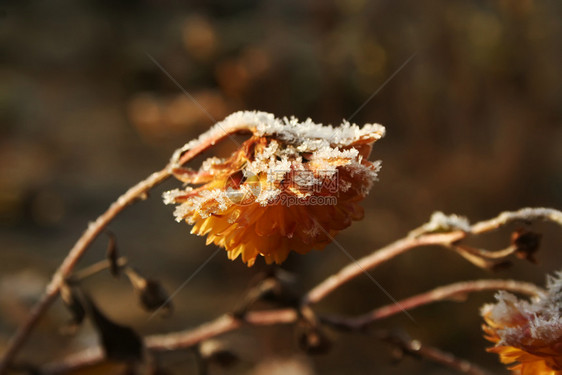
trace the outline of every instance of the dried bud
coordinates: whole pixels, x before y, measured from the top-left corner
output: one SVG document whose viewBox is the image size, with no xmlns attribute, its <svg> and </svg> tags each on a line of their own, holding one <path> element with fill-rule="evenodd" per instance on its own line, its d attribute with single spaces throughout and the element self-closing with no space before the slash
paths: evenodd
<svg viewBox="0 0 562 375">
<path fill-rule="evenodd" d="M 167 313 L 171 312 L 172 306 L 170 297 L 162 286 L 158 281 L 151 279 L 147 279 L 131 268 L 127 268 L 125 271 L 132 285 L 140 300 L 141 306 L 148 311 L 155 311 L 163 308 Z"/>
<path fill-rule="evenodd" d="M 511 240 L 512 245 L 516 247 L 516 255 L 521 259 L 525 259 L 533 263 L 536 263 L 535 253 L 538 251 L 542 237 L 541 234 L 530 231 L 521 228 L 512 233 Z"/>
</svg>

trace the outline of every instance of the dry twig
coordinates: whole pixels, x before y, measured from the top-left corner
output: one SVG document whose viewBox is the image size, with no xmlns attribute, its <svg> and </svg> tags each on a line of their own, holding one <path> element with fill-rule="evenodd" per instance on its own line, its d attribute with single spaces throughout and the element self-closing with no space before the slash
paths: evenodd
<svg viewBox="0 0 562 375">
<path fill-rule="evenodd" d="M 541 289 L 531 284 L 512 280 L 477 280 L 453 284 L 437 288 L 433 290 L 398 302 L 402 308 L 398 308 L 394 305 L 385 306 L 377 309 L 370 313 L 353 318 L 349 318 L 338 316 L 322 316 L 318 318 L 320 322 L 334 328 L 349 331 L 363 330 L 367 321 L 371 323 L 399 313 L 404 309 L 409 310 L 427 304 L 450 298 L 455 295 L 464 294 L 488 290 L 505 290 L 532 295 L 543 292 Z M 147 349 L 153 352 L 171 351 L 189 348 L 209 339 L 237 329 L 244 325 L 261 326 L 296 323 L 301 314 L 295 309 L 289 308 L 260 311 L 251 311 L 246 313 L 243 318 L 236 318 L 229 314 L 225 314 L 211 321 L 194 328 L 183 331 L 160 335 L 153 335 L 145 338 L 145 345 Z M 98 348 L 92 348 L 72 355 L 59 362 L 52 363 L 42 368 L 42 372 L 46 374 L 63 374 L 69 371 L 97 364 L 104 360 L 102 351 Z M 467 362 L 463 361 L 462 367 L 466 367 Z M 479 372 L 465 372 L 471 374 L 476 374 Z M 427 359 L 433 358 L 428 354 Z"/>
</svg>

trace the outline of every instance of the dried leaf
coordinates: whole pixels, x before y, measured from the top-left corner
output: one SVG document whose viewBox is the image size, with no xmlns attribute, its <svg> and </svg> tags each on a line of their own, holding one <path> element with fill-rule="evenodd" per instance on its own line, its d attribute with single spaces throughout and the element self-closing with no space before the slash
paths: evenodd
<svg viewBox="0 0 562 375">
<path fill-rule="evenodd" d="M 140 361 L 143 357 L 143 343 L 141 338 L 134 330 L 129 327 L 118 324 L 112 321 L 104 315 L 88 296 L 83 295 L 82 298 L 88 314 L 94 325 L 99 335 L 103 349 L 107 358 L 120 361 Z"/>
</svg>

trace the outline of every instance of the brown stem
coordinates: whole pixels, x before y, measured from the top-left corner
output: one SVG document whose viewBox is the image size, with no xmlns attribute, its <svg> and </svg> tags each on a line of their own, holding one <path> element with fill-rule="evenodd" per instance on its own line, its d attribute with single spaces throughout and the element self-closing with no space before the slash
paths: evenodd
<svg viewBox="0 0 562 375">
<path fill-rule="evenodd" d="M 517 247 L 512 245 L 511 245 L 504 249 L 492 251 L 476 248 L 470 246 L 458 244 L 456 247 L 461 250 L 474 255 L 482 259 L 502 259 L 507 257 L 517 251 Z"/>
<path fill-rule="evenodd" d="M 180 168 L 194 157 L 217 143 L 234 134 L 251 133 L 254 131 L 255 125 L 243 123 L 233 123 L 229 126 L 217 124 L 208 131 L 200 136 L 197 140 L 190 142 L 183 147 L 177 150 L 172 158 L 172 168 Z M 232 138 L 231 138 L 235 143 L 239 143 Z"/>
<path fill-rule="evenodd" d="M 514 221 L 521 221 L 525 222 L 541 220 L 552 222 L 562 226 L 562 212 L 551 208 L 537 207 L 539 208 L 525 208 L 515 211 L 503 212 L 494 218 L 474 224 L 471 229 L 471 234 L 478 234 L 494 230 Z"/>
<path fill-rule="evenodd" d="M 415 354 L 439 364 L 465 374 L 472 375 L 491 375 L 492 373 L 483 369 L 476 365 L 464 359 L 457 357 L 450 353 L 445 352 L 437 348 L 422 344 L 415 352 Z"/>
<path fill-rule="evenodd" d="M 243 320 L 235 318 L 228 314 L 223 315 L 196 328 L 167 334 L 149 336 L 145 338 L 145 345 L 147 349 L 153 352 L 176 350 L 188 348 L 193 346 L 205 340 L 237 329 L 244 324 L 259 326 L 265 325 L 284 324 L 292 323 L 296 321 L 298 317 L 298 313 L 293 309 L 278 309 L 280 310 L 257 311 L 249 312 L 245 315 Z M 68 357 L 64 361 L 46 366 L 42 368 L 42 373 L 51 375 L 65 373 L 69 371 L 93 365 L 98 363 L 104 359 L 102 351 L 98 348 L 94 349 L 88 349 Z"/>
<path fill-rule="evenodd" d="M 111 267 L 111 261 L 107 259 L 100 261 L 90 265 L 87 267 L 76 272 L 74 272 L 68 281 L 71 282 L 77 282 L 86 279 Z M 116 262 L 117 267 L 121 268 L 127 265 L 128 261 L 126 257 L 119 257 Z"/>
<path fill-rule="evenodd" d="M 303 304 L 313 304 L 318 302 L 345 283 L 350 281 L 363 273 L 367 270 L 371 269 L 393 258 L 398 255 L 414 248 L 429 245 L 438 245 L 447 246 L 464 238 L 467 234 L 462 231 L 455 231 L 448 233 L 426 234 L 415 237 L 406 237 L 376 251 L 369 255 L 349 264 L 333 275 L 323 281 L 307 293 L 303 298 Z"/>
<path fill-rule="evenodd" d="M 395 333 L 384 331 L 380 331 L 375 335 L 380 339 L 398 347 L 402 350 L 403 353 L 418 357 L 424 358 L 431 361 L 452 369 L 464 374 L 475 375 L 489 375 L 489 372 L 470 362 L 461 358 L 459 358 L 450 353 L 445 352 L 433 347 L 423 344 L 418 340 L 413 339 Z"/>
<path fill-rule="evenodd" d="M 422 344 L 419 348 L 416 348 L 415 354 L 439 364 L 465 374 L 472 375 L 491 375 L 491 373 L 468 361 L 457 357 L 449 353 L 442 351 L 437 348 Z"/>
<path fill-rule="evenodd" d="M 322 322 L 349 330 L 362 330 L 371 323 L 414 308 L 443 300 L 462 297 L 469 293 L 491 290 L 505 290 L 533 296 L 544 294 L 544 290 L 531 283 L 524 282 L 513 280 L 509 280 L 487 279 L 489 280 L 479 280 L 460 282 L 438 287 L 432 290 L 404 299 L 392 304 L 377 308 L 365 314 L 355 317 L 348 318 L 337 316 L 326 316 L 322 318 Z"/>
</svg>

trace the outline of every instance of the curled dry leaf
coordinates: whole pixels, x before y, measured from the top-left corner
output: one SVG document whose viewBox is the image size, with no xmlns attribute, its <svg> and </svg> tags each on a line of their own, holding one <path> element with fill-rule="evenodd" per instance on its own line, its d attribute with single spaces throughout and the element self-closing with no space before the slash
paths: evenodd
<svg viewBox="0 0 562 375">
<path fill-rule="evenodd" d="M 108 318 L 104 314 L 87 295 L 83 294 L 81 298 L 88 314 L 94 325 L 99 336 L 105 354 L 108 359 L 120 361 L 141 361 L 143 357 L 143 343 L 141 338 L 134 330 L 129 327 L 118 324 L 112 321 Z"/>
</svg>

